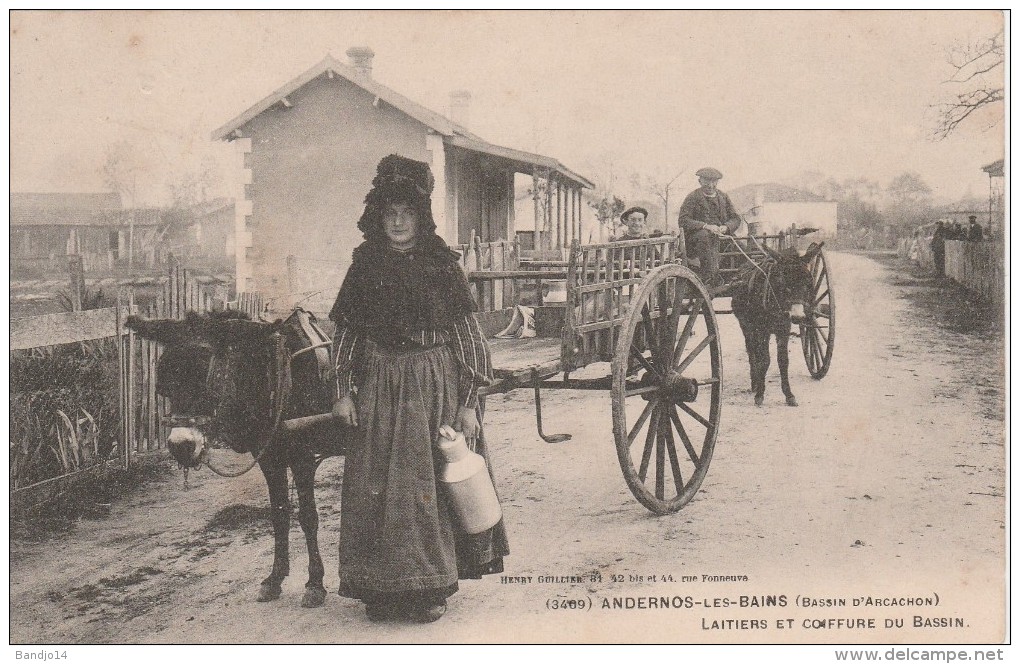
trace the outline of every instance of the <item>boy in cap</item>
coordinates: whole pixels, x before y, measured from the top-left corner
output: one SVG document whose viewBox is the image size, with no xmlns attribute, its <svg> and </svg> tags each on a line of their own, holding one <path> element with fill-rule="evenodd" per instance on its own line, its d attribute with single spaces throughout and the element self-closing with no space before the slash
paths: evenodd
<svg viewBox="0 0 1020 664">
<path fill-rule="evenodd" d="M 649 234 L 646 227 L 648 213 L 646 209 L 634 206 L 628 209 L 622 213 L 620 218 L 626 229 L 624 233 L 611 239 L 612 242 L 641 239 L 653 237 L 658 237 L 663 235 L 662 231 L 657 230 Z"/>
<path fill-rule="evenodd" d="M 684 232 L 687 250 L 690 257 L 699 259 L 701 278 L 710 289 L 720 287 L 724 284 L 719 271 L 719 237 L 734 234 L 739 227 L 741 220 L 728 196 L 717 189 L 718 180 L 722 179 L 722 173 L 715 168 L 707 167 L 696 171 L 700 188 L 690 193 L 685 199 L 681 206 L 678 220 L 680 229 Z"/>
</svg>

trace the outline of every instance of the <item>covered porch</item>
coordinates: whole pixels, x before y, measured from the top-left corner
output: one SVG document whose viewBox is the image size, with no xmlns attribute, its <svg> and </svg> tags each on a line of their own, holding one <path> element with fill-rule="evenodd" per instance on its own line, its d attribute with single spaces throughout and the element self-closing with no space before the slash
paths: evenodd
<svg viewBox="0 0 1020 664">
<path fill-rule="evenodd" d="M 482 242 L 506 241 L 513 244 L 519 238 L 522 251 L 565 257 L 567 250 L 575 239 L 581 240 L 582 194 L 583 188 L 594 188 L 593 183 L 549 157 L 495 145 L 456 134 L 445 139 L 447 170 L 450 176 L 447 186 L 447 210 L 452 229 L 456 229 L 456 243 L 471 245 L 478 239 Z M 533 202 L 533 217 L 519 220 L 515 211 L 515 192 L 522 180 L 521 176 L 530 177 L 529 195 Z"/>
</svg>

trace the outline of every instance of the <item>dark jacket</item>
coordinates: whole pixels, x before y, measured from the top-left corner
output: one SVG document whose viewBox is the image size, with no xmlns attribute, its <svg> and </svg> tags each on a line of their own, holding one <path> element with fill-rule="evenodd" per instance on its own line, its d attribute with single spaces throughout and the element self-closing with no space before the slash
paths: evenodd
<svg viewBox="0 0 1020 664">
<path fill-rule="evenodd" d="M 693 232 L 701 229 L 708 225 L 725 225 L 730 234 L 735 233 L 740 226 L 741 220 L 728 196 L 724 193 L 717 190 L 715 198 L 707 198 L 702 189 L 698 188 L 687 196 L 681 206 L 678 219 L 679 227 L 687 232 Z"/>
</svg>

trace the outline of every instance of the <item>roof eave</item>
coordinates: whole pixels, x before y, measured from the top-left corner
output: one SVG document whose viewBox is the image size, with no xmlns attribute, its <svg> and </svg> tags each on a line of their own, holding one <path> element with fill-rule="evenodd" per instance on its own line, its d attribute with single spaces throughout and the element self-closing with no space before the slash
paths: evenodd
<svg viewBox="0 0 1020 664">
<path fill-rule="evenodd" d="M 465 128 L 434 112 L 370 78 L 360 74 L 353 68 L 340 62 L 331 56 L 327 57 L 291 81 L 271 93 L 239 115 L 211 133 L 211 140 L 234 140 L 232 134 L 252 120 L 302 87 L 318 77 L 330 71 L 354 84 L 438 133 L 447 136 L 459 134 L 480 140 Z"/>
<path fill-rule="evenodd" d="M 483 153 L 533 167 L 537 167 L 557 172 L 585 188 L 594 189 L 594 183 L 566 167 L 556 159 L 540 155 L 493 144 L 483 141 L 460 136 L 453 136 L 446 139 L 446 143 L 459 148 Z"/>
</svg>

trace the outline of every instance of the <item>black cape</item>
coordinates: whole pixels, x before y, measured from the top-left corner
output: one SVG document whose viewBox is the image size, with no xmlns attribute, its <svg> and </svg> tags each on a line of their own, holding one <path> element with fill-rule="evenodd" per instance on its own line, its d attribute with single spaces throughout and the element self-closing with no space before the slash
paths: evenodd
<svg viewBox="0 0 1020 664">
<path fill-rule="evenodd" d="M 420 330 L 448 330 L 457 321 L 476 309 L 466 277 L 458 262 L 459 254 L 449 248 L 443 240 L 433 233 L 422 238 L 414 248 L 406 252 L 394 250 L 386 242 L 368 240 L 354 250 L 352 263 L 329 315 L 338 325 L 345 325 L 368 339 L 387 347 L 405 347 L 414 333 Z"/>
</svg>

